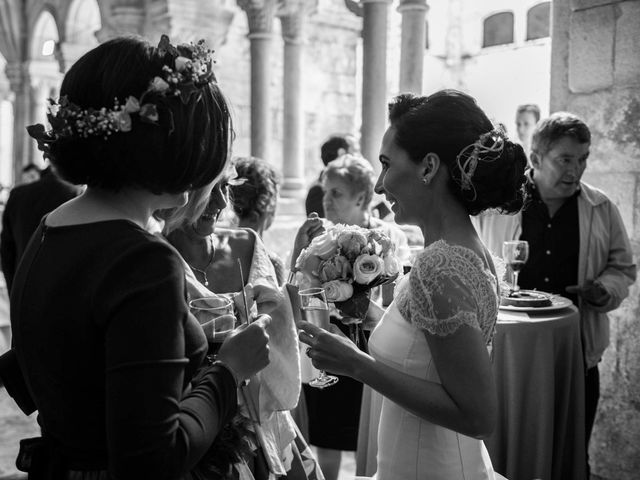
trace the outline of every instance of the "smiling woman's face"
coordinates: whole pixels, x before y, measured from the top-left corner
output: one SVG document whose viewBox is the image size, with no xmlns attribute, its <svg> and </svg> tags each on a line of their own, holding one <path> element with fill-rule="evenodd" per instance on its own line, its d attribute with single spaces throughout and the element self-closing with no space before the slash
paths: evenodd
<svg viewBox="0 0 640 480">
<path fill-rule="evenodd" d="M 207 236 L 214 233 L 216 224 L 220 214 L 228 204 L 229 199 L 228 192 L 229 187 L 228 178 L 222 178 L 213 188 L 208 203 L 203 213 L 196 222 L 193 227 L 194 231 L 200 235 Z"/>
<path fill-rule="evenodd" d="M 395 222 L 401 224 L 417 224 L 422 216 L 426 207 L 424 199 L 425 187 L 420 178 L 418 165 L 410 159 L 409 154 L 395 142 L 395 127 L 390 127 L 384 135 L 379 157 L 382 169 L 376 184 L 375 191 L 379 194 L 383 194 L 390 203 L 395 216 Z"/>
</svg>

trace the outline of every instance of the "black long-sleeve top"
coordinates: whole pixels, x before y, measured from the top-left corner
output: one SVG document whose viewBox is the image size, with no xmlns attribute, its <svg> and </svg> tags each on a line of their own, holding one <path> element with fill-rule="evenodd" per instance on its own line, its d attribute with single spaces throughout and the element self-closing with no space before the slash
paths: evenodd
<svg viewBox="0 0 640 480">
<path fill-rule="evenodd" d="M 127 220 L 114 220 L 81 225 L 54 227 L 39 226 L 17 271 L 11 297 L 11 315 L 14 344 L 25 379 L 37 406 L 43 435 L 58 446 L 73 470 L 107 470 L 116 479 L 178 479 L 192 469 L 209 447 L 220 429 L 236 413 L 237 401 L 234 379 L 226 369 L 218 366 L 209 367 L 194 377 L 206 354 L 208 344 L 200 327 L 187 308 L 182 264 L 172 247 Z"/>
</svg>

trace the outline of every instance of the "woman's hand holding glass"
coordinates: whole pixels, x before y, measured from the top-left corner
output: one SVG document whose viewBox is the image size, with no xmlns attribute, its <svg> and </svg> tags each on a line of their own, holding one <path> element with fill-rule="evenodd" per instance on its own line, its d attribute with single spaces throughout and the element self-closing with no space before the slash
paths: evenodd
<svg viewBox="0 0 640 480">
<path fill-rule="evenodd" d="M 269 364 L 269 336 L 266 330 L 271 320 L 270 315 L 261 315 L 249 325 L 244 324 L 234 330 L 230 333 L 222 344 L 217 354 L 216 359 L 225 363 L 236 375 L 238 380 L 242 381 L 247 379 L 259 372 Z"/>
<path fill-rule="evenodd" d="M 317 326 L 307 321 L 302 321 L 298 323 L 300 341 L 308 345 L 306 353 L 312 361 L 314 367 L 322 371 L 325 370 L 335 373 L 348 376 L 355 378 L 356 367 L 361 359 L 367 355 L 356 347 L 356 345 L 346 336 L 341 332 L 337 326 L 330 324 L 327 330 Z"/>
<path fill-rule="evenodd" d="M 212 345 L 213 353 L 216 353 L 219 346 L 233 330 L 237 323 L 234 313 L 233 304 L 231 300 L 223 296 L 214 296 L 194 299 L 189 302 L 189 308 L 200 324 L 208 340 Z"/>
</svg>

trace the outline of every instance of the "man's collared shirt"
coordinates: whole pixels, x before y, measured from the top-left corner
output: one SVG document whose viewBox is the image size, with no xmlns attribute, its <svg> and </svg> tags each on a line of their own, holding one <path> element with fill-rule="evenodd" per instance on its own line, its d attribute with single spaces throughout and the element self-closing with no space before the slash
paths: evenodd
<svg viewBox="0 0 640 480">
<path fill-rule="evenodd" d="M 522 213 L 522 232 L 520 239 L 529 242 L 529 259 L 520 272 L 519 281 L 520 287 L 524 289 L 537 289 L 543 291 L 562 295 L 570 299 L 577 305 L 577 295 L 566 293 L 566 287 L 570 285 L 576 285 L 578 277 L 579 249 L 580 240 L 579 233 L 578 200 L 579 190 L 573 195 L 567 199 L 554 216 L 550 217 L 548 209 L 540 197 L 535 187 L 532 183 L 530 187 L 531 201 Z"/>
</svg>

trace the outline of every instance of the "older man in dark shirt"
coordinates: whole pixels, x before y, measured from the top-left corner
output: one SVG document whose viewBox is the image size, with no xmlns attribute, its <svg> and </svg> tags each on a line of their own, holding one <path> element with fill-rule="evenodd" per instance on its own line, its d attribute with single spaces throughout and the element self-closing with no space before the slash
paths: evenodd
<svg viewBox="0 0 640 480">
<path fill-rule="evenodd" d="M 515 216 L 486 215 L 478 219 L 476 225 L 485 244 L 495 254 L 500 254 L 503 241 L 519 239 L 529 241 L 530 258 L 520 273 L 519 286 L 568 296 L 579 307 L 585 367 L 585 424 L 587 447 L 595 418 L 599 396 L 599 376 L 598 365 L 609 342 L 609 321 L 606 313 L 617 308 L 629 292 L 628 288 L 635 281 L 636 271 L 629 240 L 618 209 L 604 193 L 581 181 L 589 154 L 591 136 L 587 125 L 576 116 L 565 112 L 558 112 L 540 122 L 533 133 L 529 190 L 531 201 L 521 213 Z"/>
</svg>

